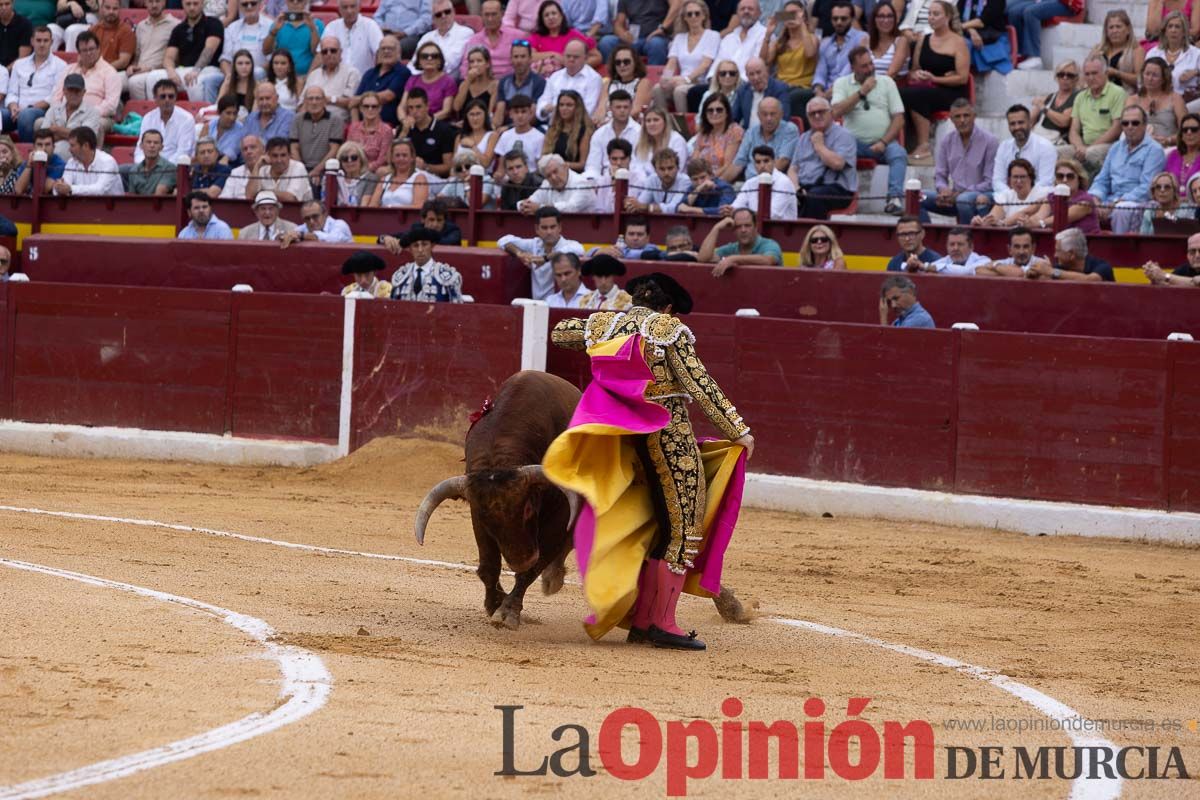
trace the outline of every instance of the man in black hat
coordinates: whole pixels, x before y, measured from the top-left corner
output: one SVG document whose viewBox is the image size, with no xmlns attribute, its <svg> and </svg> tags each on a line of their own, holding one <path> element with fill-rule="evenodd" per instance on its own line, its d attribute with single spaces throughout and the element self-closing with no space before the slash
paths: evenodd
<svg viewBox="0 0 1200 800">
<path fill-rule="evenodd" d="M 369 252 L 360 250 L 352 254 L 344 263 L 342 267 L 342 275 L 353 276 L 353 281 L 342 290 L 343 297 L 355 292 L 364 293 L 375 299 L 388 299 L 392 292 L 392 284 L 386 281 L 379 280 L 376 273 L 386 268 L 386 264 L 381 257 Z"/>
<path fill-rule="evenodd" d="M 433 260 L 433 246 L 440 238 L 440 233 L 420 225 L 415 227 L 405 234 L 400 241 L 401 247 L 411 252 L 413 260 L 399 268 L 392 276 L 392 299 L 408 300 L 426 302 L 446 302 L 463 303 L 461 274 L 454 267 Z"/>
<path fill-rule="evenodd" d="M 644 400 L 665 407 L 670 416 L 662 428 L 636 437 L 634 445 L 651 488 L 657 530 L 648 545 L 647 560 L 637 576 L 630 573 L 627 565 L 621 575 L 609 574 L 601 579 L 623 586 L 637 585 L 637 598 L 628 616 L 630 643 L 648 641 L 659 647 L 689 650 L 705 650 L 705 644 L 676 625 L 675 608 L 687 576 L 710 544 L 703 525 L 710 500 L 703 462 L 685 401 L 694 399 L 703 413 L 727 439 L 753 453 L 754 440 L 740 414 L 709 375 L 696 352 L 693 333 L 674 315 L 692 311 L 691 295 L 674 279 L 660 272 L 636 277 L 627 284 L 634 306 L 627 312 L 599 311 L 584 319 L 562 319 L 551 332 L 554 345 L 579 351 L 607 342 L 637 335 L 642 338 L 641 356 L 653 377 L 642 394 Z M 608 596 L 601 591 L 592 598 Z"/>
<path fill-rule="evenodd" d="M 585 294 L 579 302 L 578 307 L 593 310 L 626 310 L 632 306 L 631 295 L 616 284 L 616 277 L 625 275 L 626 271 L 625 265 L 619 260 L 607 254 L 598 254 L 583 265 L 582 275 L 592 278 L 595 289 Z"/>
</svg>

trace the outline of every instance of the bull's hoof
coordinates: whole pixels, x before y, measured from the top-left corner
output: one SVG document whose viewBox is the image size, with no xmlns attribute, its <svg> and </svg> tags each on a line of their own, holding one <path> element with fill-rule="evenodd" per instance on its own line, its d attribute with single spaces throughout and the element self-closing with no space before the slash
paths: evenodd
<svg viewBox="0 0 1200 800">
<path fill-rule="evenodd" d="M 564 584 L 565 574 L 565 566 L 560 562 L 553 562 L 541 576 L 542 590 L 544 595 L 552 595 L 561 590 Z"/>
<path fill-rule="evenodd" d="M 731 588 L 722 585 L 719 595 L 713 598 L 716 608 L 722 619 L 726 622 L 741 624 L 747 624 L 751 621 L 752 617 L 735 595 Z"/>
<path fill-rule="evenodd" d="M 501 606 L 491 617 L 490 621 L 493 626 L 498 628 L 503 627 L 511 630 L 515 630 L 519 628 L 521 614 L 520 610 L 515 610 Z"/>
</svg>

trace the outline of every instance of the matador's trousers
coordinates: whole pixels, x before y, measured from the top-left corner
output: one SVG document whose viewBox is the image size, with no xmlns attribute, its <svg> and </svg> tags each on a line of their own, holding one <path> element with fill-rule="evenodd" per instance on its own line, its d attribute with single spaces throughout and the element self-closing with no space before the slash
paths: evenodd
<svg viewBox="0 0 1200 800">
<path fill-rule="evenodd" d="M 706 486 L 701 459 L 684 397 L 670 397 L 654 400 L 670 410 L 672 421 L 664 428 L 647 436 L 639 449 L 655 503 L 660 532 L 651 551 L 651 557 L 664 559 L 673 571 L 681 574 L 693 566 L 703 538 L 701 534 L 706 506 Z"/>
</svg>

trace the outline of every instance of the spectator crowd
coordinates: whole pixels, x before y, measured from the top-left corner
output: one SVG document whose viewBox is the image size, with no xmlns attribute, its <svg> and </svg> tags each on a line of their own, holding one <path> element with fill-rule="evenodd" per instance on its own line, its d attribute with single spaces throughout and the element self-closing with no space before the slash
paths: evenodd
<svg viewBox="0 0 1200 800">
<path fill-rule="evenodd" d="M 471 170 L 483 170 L 481 206 L 529 214 L 538 236 L 503 243 L 534 268 L 535 292 L 552 293 L 557 255 L 540 233 L 563 213 L 613 211 L 617 173 L 630 177 L 623 207 L 628 214 L 708 214 L 722 220 L 693 252 L 719 274 L 738 264 L 781 263 L 778 246 L 756 234 L 759 186 L 770 186 L 772 219 L 824 219 L 856 202 L 860 160 L 869 159 L 888 171 L 885 212 L 899 216 L 909 166 L 932 165 L 933 179 L 922 196 L 919 222 L 940 214 L 968 226 L 1032 229 L 1053 224 L 1050 197 L 1060 184 L 1068 196 L 1068 226 L 1081 232 L 1151 233 L 1193 223 L 1200 188 L 1200 49 L 1190 44 L 1200 25 L 1167 3 L 1152 3 L 1140 42 L 1126 11 L 1111 11 L 1101 41 L 1083 63 L 1058 63 L 1045 93 L 1007 109 L 1008 137 L 1000 141 L 977 122 L 973 99 L 974 75 L 1041 68 L 1041 25 L 1081 9 L 1055 0 L 813 0 L 518 0 L 469 2 L 476 16 L 459 14 L 451 0 L 384 0 L 365 10 L 359 0 L 338 0 L 336 13 L 312 11 L 307 0 L 179 0 L 97 1 L 0 0 L 0 118 L 0 192 L 96 195 L 175 193 L 185 164 L 190 220 L 181 237 L 231 238 L 210 201 L 233 198 L 251 203 L 260 223 L 241 232 L 289 245 L 303 240 L 349 241 L 349 227 L 329 215 L 331 205 L 425 209 L 467 206 Z M 801 247 L 801 265 L 837 269 L 845 263 L 829 228 L 815 226 Z M 30 180 L 35 152 L 48 158 L 43 187 Z M 304 203 L 298 222 L 287 222 L 278 212 L 288 202 Z M 104 145 L 114 135 L 131 137 L 132 154 Z M 336 164 L 337 197 L 326 197 L 325 173 Z M 979 267 L 956 259 L 940 272 Z M 1016 53 L 1009 51 L 1008 25 L 1016 31 Z M 950 120 L 944 136 L 933 136 L 942 118 Z M 735 241 L 717 245 L 726 228 Z M 126 108 L 142 100 L 140 117 Z"/>
</svg>

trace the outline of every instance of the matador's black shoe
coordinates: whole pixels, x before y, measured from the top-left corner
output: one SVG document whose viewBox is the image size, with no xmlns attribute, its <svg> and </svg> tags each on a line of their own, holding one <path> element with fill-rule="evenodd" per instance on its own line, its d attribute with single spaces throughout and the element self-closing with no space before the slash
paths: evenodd
<svg viewBox="0 0 1200 800">
<path fill-rule="evenodd" d="M 646 634 L 646 638 L 657 648 L 702 651 L 707 649 L 704 642 L 698 639 L 696 631 L 691 631 L 686 635 L 680 635 L 667 632 L 652 624 Z"/>
<path fill-rule="evenodd" d="M 647 642 L 647 629 L 630 626 L 626 642 L 632 644 L 641 644 Z"/>
</svg>

